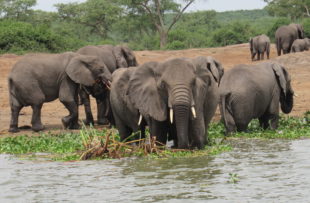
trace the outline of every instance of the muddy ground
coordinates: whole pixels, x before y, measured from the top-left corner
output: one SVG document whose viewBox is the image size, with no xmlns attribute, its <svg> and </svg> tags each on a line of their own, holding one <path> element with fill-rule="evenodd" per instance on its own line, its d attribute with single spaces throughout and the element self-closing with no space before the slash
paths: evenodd
<svg viewBox="0 0 310 203">
<path fill-rule="evenodd" d="M 190 58 L 198 56 L 212 56 L 221 62 L 226 70 L 227 70 L 238 64 L 247 64 L 258 63 L 250 61 L 250 57 L 248 44 L 240 44 L 231 46 L 216 48 L 210 48 L 192 49 L 173 51 L 136 51 L 135 53 L 140 64 L 150 61 L 162 61 L 169 58 L 178 57 L 188 57 Z M 292 79 L 292 86 L 297 96 L 295 98 L 293 111 L 289 114 L 292 116 L 302 116 L 303 113 L 310 110 L 310 51 L 301 53 L 291 54 L 279 57 L 276 56 L 275 48 L 273 44 L 271 54 L 270 60 L 277 61 L 285 66 L 291 75 Z M 9 54 L 0 56 L 0 135 L 9 134 L 7 130 L 9 126 L 10 114 L 8 92 L 7 77 L 12 67 L 22 56 L 18 56 Z M 68 112 L 60 102 L 57 100 L 50 103 L 44 103 L 42 111 L 42 121 L 46 128 L 45 132 L 60 132 L 64 130 L 61 124 L 60 119 L 68 114 Z M 19 118 L 19 126 L 30 125 L 32 111 L 30 107 L 26 107 L 21 110 L 21 114 Z M 80 119 L 85 119 L 84 109 L 80 106 Z M 92 98 L 92 106 L 93 112 L 96 117 L 96 107 L 95 102 Z M 29 130 L 23 130 L 18 134 L 33 133 Z M 219 119 L 219 113 L 217 112 L 214 119 Z"/>
</svg>

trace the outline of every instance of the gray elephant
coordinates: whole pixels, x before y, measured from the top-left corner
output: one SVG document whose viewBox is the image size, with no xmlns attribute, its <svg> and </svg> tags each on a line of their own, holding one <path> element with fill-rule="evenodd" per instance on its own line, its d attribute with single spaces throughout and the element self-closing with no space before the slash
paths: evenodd
<svg viewBox="0 0 310 203">
<path fill-rule="evenodd" d="M 218 84 L 223 73 L 223 69 L 221 65 L 211 57 L 198 57 L 194 59 L 175 58 L 162 62 L 149 62 L 136 69 L 130 79 L 127 91 L 128 97 L 131 103 L 143 116 L 150 119 L 150 125 L 151 135 L 159 138 L 158 140 L 164 144 L 167 140 L 167 132 L 173 133 L 170 138 L 174 139 L 175 147 L 183 149 L 192 148 L 196 148 L 203 149 L 207 141 L 207 133 L 208 125 L 215 112 L 219 100 L 218 89 Z M 172 124 L 168 125 L 169 120 Z"/>
<path fill-rule="evenodd" d="M 256 54 L 257 54 L 257 60 L 261 60 L 260 59 L 264 60 L 264 54 L 266 51 L 267 59 L 269 59 L 270 49 L 270 41 L 269 37 L 264 34 L 260 35 L 250 39 L 250 44 L 251 58 L 253 62 Z"/>
<path fill-rule="evenodd" d="M 132 50 L 125 46 L 100 45 L 98 46 L 88 46 L 78 49 L 77 53 L 85 55 L 97 56 L 102 62 L 106 64 L 106 65 L 112 74 L 116 69 L 122 67 L 137 66 L 137 61 L 135 56 Z M 86 119 L 85 123 L 87 124 L 94 123 L 93 114 L 92 116 L 89 94 L 96 98 L 97 106 L 97 124 L 109 124 L 108 120 L 113 120 L 111 117 L 111 112 L 109 108 L 109 92 L 107 89 L 103 89 L 99 87 L 94 89 L 88 88 L 83 87 L 80 92 L 81 103 L 84 104 L 85 108 Z"/>
<path fill-rule="evenodd" d="M 303 38 L 305 39 L 297 39 L 293 42 L 291 50 L 292 53 L 298 52 L 302 52 L 306 50 L 308 51 L 310 46 L 310 40 L 307 38 Z"/>
<path fill-rule="evenodd" d="M 276 63 L 263 63 L 256 65 L 239 65 L 226 72 L 221 81 L 220 88 L 220 110 L 226 129 L 226 135 L 236 130 L 245 132 L 249 123 L 252 119 L 259 118 L 260 126 L 266 130 L 270 125 L 271 129 L 276 129 L 278 125 L 279 113 L 279 103 L 281 103 L 281 108 L 284 113 L 290 113 L 293 107 L 293 98 L 294 92 L 291 86 L 291 79 L 289 74 L 285 68 Z"/>
<path fill-rule="evenodd" d="M 284 55 L 285 54 L 290 53 L 293 42 L 297 39 L 303 39 L 304 37 L 304 30 L 301 24 L 291 24 L 287 26 L 282 26 L 277 29 L 275 33 L 275 38 L 277 51 L 278 57 L 279 55 L 280 57 L 282 50 Z"/>
<path fill-rule="evenodd" d="M 11 121 L 9 131 L 12 132 L 18 132 L 18 118 L 21 108 L 27 106 L 31 106 L 33 110 L 31 125 L 34 131 L 40 131 L 44 129 L 41 120 L 41 110 L 43 103 L 52 101 L 58 98 L 70 112 L 70 114 L 62 119 L 62 123 L 66 128 L 73 129 L 79 128 L 78 119 L 78 91 L 79 85 L 92 86 L 97 83 L 101 83 L 105 86 L 109 86 L 111 78 L 111 74 L 105 65 L 97 57 L 81 55 L 73 52 L 68 52 L 61 54 L 39 54 L 27 55 L 17 62 L 12 69 L 8 77 L 9 85 L 9 94 L 11 110 Z"/>
<path fill-rule="evenodd" d="M 112 81 L 110 95 L 110 102 L 116 127 L 119 132 L 121 140 L 122 141 L 129 137 L 132 133 L 141 130 L 141 137 L 145 137 L 145 130 L 146 122 L 144 118 L 140 115 L 138 109 L 134 107 L 132 103 L 129 100 L 127 92 L 128 87 L 130 79 L 138 67 L 133 67 L 129 68 L 121 68 L 115 71 L 112 75 Z"/>
</svg>

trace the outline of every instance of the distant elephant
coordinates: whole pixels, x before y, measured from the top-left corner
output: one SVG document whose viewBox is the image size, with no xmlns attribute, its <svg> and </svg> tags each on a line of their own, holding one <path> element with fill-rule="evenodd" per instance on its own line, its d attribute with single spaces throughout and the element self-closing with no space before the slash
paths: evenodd
<svg viewBox="0 0 310 203">
<path fill-rule="evenodd" d="M 175 134 L 170 136 L 174 139 L 175 147 L 183 149 L 192 148 L 197 148 L 202 149 L 207 143 L 207 133 L 208 125 L 214 114 L 219 100 L 218 89 L 218 84 L 223 73 L 223 69 L 221 65 L 211 57 L 198 57 L 194 59 L 176 58 L 161 62 L 149 62 L 142 65 L 136 69 L 130 79 L 127 91 L 128 97 L 133 106 L 145 117 L 151 119 L 150 130 L 152 136 L 156 136 L 161 143 L 165 144 L 167 140 L 167 133 L 170 128 L 172 133 L 175 129 Z M 169 121 L 174 124 L 167 126 Z"/>
<path fill-rule="evenodd" d="M 12 132 L 18 132 L 18 118 L 21 108 L 25 106 L 31 106 L 33 110 L 31 125 L 34 131 L 40 131 L 44 129 L 44 127 L 41 122 L 41 110 L 43 103 L 52 101 L 58 98 L 70 112 L 70 114 L 62 119 L 63 126 L 70 129 L 75 129 L 79 128 L 78 119 L 78 91 L 79 85 L 92 86 L 97 83 L 101 83 L 105 86 L 109 86 L 111 79 L 111 74 L 104 63 L 101 62 L 97 57 L 81 55 L 73 52 L 68 52 L 61 54 L 39 54 L 27 55 L 17 62 L 12 69 L 8 77 L 9 85 L 9 94 L 11 110 L 11 121 L 9 131 Z"/>
<path fill-rule="evenodd" d="M 304 37 L 304 30 L 301 24 L 291 24 L 287 26 L 282 26 L 277 29 L 275 34 L 275 38 L 277 51 L 278 56 L 282 55 L 281 54 L 282 49 L 284 54 L 290 53 L 293 42 L 297 39 L 303 39 Z"/>
<path fill-rule="evenodd" d="M 261 60 L 260 59 L 264 60 L 264 54 L 266 51 L 267 59 L 269 59 L 270 47 L 270 41 L 269 37 L 264 34 L 260 35 L 250 39 L 250 44 L 251 58 L 253 62 L 256 54 L 257 54 L 257 60 Z"/>
<path fill-rule="evenodd" d="M 116 69 L 122 67 L 137 66 L 137 61 L 135 56 L 132 50 L 125 46 L 101 45 L 97 46 L 88 46 L 80 48 L 77 53 L 85 55 L 97 56 L 103 62 L 104 62 L 112 74 Z M 85 123 L 90 125 L 90 123 L 94 124 L 93 116 L 91 110 L 89 94 L 96 98 L 97 106 L 97 124 L 108 124 L 111 119 L 109 115 L 111 114 L 109 106 L 109 90 L 105 89 L 96 88 L 96 90 L 88 88 L 89 89 L 82 88 L 80 92 L 81 102 L 85 107 L 86 120 Z"/>
<path fill-rule="evenodd" d="M 140 115 L 138 109 L 133 106 L 128 97 L 127 91 L 129 84 L 130 79 L 138 67 L 133 67 L 129 68 L 121 68 L 116 70 L 112 75 L 112 81 L 110 95 L 110 101 L 111 107 L 115 121 L 115 125 L 119 132 L 121 140 L 122 141 L 129 137 L 132 133 L 141 130 L 141 137 L 145 137 L 145 130 L 146 122 Z"/>
<path fill-rule="evenodd" d="M 226 129 L 226 134 L 236 131 L 245 131 L 249 123 L 252 119 L 259 118 L 260 126 L 265 129 L 270 126 L 272 130 L 278 128 L 279 110 L 279 101 L 281 104 L 281 108 L 284 113 L 290 113 L 293 107 L 293 98 L 294 92 L 291 86 L 291 79 L 289 74 L 285 68 L 276 63 L 263 63 L 256 65 L 239 65 L 226 72 L 221 81 L 220 88 L 220 110 Z"/>
<path fill-rule="evenodd" d="M 291 50 L 292 53 L 298 52 L 302 52 L 306 50 L 308 51 L 310 46 L 310 40 L 307 38 L 303 38 L 305 39 L 297 39 L 293 42 Z"/>
</svg>

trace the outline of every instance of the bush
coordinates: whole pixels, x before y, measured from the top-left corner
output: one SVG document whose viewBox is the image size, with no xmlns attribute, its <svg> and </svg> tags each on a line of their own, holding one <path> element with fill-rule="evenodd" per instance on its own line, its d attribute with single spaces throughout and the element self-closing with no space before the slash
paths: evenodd
<svg viewBox="0 0 310 203">
<path fill-rule="evenodd" d="M 47 26 L 43 25 L 34 26 L 28 23 L 7 20 L 0 22 L 0 53 L 5 53 L 9 52 L 13 53 L 34 52 L 50 52 L 54 53 L 64 51 L 71 50 L 82 44 L 75 39 L 70 38 L 66 38 L 52 32 Z"/>
<path fill-rule="evenodd" d="M 174 40 L 176 41 L 172 41 L 172 42 L 167 44 L 166 47 L 166 49 L 173 50 L 178 50 L 187 48 L 185 43 L 178 40 Z"/>
<path fill-rule="evenodd" d="M 310 38 L 310 19 L 309 18 L 305 18 L 302 23 L 303 24 L 305 37 L 306 37 Z"/>
</svg>

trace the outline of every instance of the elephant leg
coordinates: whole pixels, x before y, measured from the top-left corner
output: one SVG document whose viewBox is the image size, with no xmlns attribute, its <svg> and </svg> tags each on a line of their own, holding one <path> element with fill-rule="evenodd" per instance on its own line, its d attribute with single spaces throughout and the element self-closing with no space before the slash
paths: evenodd
<svg viewBox="0 0 310 203">
<path fill-rule="evenodd" d="M 87 119 L 83 122 L 87 125 L 91 125 L 90 124 L 94 125 L 94 121 L 91 109 L 90 97 L 85 91 L 81 90 L 80 93 L 80 97 L 82 101 L 83 105 L 84 103 L 84 107 L 86 118 Z"/>
<path fill-rule="evenodd" d="M 109 109 L 110 111 L 109 104 L 109 100 L 107 96 L 106 98 L 102 99 L 96 99 L 97 107 L 97 123 L 100 125 L 108 125 L 109 123 L 108 119 L 107 118 Z"/>
<path fill-rule="evenodd" d="M 238 123 L 237 126 L 237 131 L 240 132 L 246 132 L 247 131 L 248 123 Z"/>
<path fill-rule="evenodd" d="M 272 130 L 277 129 L 278 125 L 279 115 L 279 98 L 275 96 L 275 97 L 272 98 L 268 111 L 270 123 L 270 127 Z"/>
<path fill-rule="evenodd" d="M 150 133 L 152 137 L 156 137 L 156 140 L 164 145 L 166 145 L 167 141 L 167 136 L 169 128 L 168 123 L 166 121 L 160 122 L 162 121 L 157 121 L 153 119 L 151 119 L 150 128 Z"/>
<path fill-rule="evenodd" d="M 260 127 L 264 129 L 267 129 L 269 126 L 269 116 L 266 114 L 265 114 L 259 118 Z"/>
<path fill-rule="evenodd" d="M 270 128 L 273 130 L 277 129 L 278 127 L 279 116 L 275 114 L 274 114 L 270 116 Z"/>
<path fill-rule="evenodd" d="M 260 58 L 261 53 L 259 51 L 257 54 L 257 59 L 259 62 Z"/>
<path fill-rule="evenodd" d="M 131 135 L 132 131 L 129 127 L 127 127 L 119 117 L 116 117 L 115 120 L 116 126 L 119 132 L 121 142 L 122 141 L 123 141 Z"/>
<path fill-rule="evenodd" d="M 79 129 L 80 127 L 78 123 L 78 106 L 76 102 L 71 102 L 61 101 L 68 110 L 69 111 L 69 115 L 65 117 L 62 118 L 62 122 L 65 128 L 74 129 Z"/>
<path fill-rule="evenodd" d="M 252 53 L 251 56 L 252 61 L 254 61 L 256 53 Z"/>
<path fill-rule="evenodd" d="M 74 129 L 79 129 L 78 118 L 78 85 L 74 83 L 70 80 L 63 80 L 61 85 L 60 86 L 59 95 L 59 99 L 69 111 L 69 115 L 65 117 L 62 118 L 62 122 L 65 128 Z"/>
<path fill-rule="evenodd" d="M 14 133 L 19 132 L 18 125 L 18 121 L 19 113 L 22 108 L 22 106 L 11 106 L 11 116 L 10 125 L 9 132 L 10 132 Z"/>
<path fill-rule="evenodd" d="M 42 124 L 41 119 L 41 110 L 43 103 L 34 105 L 31 106 L 33 111 L 31 123 L 32 125 L 32 130 L 36 132 L 41 131 L 45 128 L 44 127 Z"/>
<path fill-rule="evenodd" d="M 261 59 L 264 60 L 264 53 L 266 52 L 262 52 L 261 55 Z"/>
</svg>

